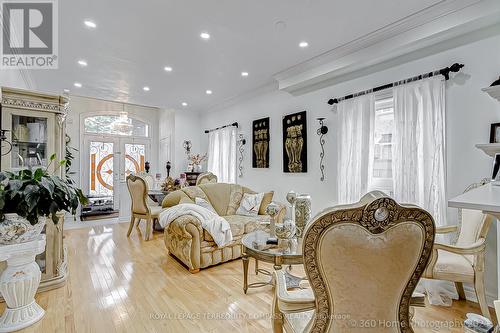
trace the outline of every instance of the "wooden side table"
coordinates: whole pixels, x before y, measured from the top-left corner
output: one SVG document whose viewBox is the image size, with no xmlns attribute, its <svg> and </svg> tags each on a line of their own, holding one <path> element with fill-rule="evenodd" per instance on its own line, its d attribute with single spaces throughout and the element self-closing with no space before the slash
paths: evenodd
<svg viewBox="0 0 500 333">
<path fill-rule="evenodd" d="M 41 275 L 40 268 L 35 261 L 35 255 L 42 253 L 45 249 L 45 235 L 40 235 L 36 240 L 19 244 L 5 245 L 0 245 L 0 261 L 7 261 L 7 267 L 0 276 L 0 292 L 7 303 L 7 307 L 0 318 L 0 332 L 10 332 L 19 330 L 27 327 L 38 321 L 44 316 L 45 312 L 36 302 L 34 297 L 40 283 Z"/>
<path fill-rule="evenodd" d="M 202 172 L 185 172 L 186 177 L 186 181 L 189 185 L 190 186 L 196 186 L 196 182 L 198 177 L 201 173 Z"/>
</svg>

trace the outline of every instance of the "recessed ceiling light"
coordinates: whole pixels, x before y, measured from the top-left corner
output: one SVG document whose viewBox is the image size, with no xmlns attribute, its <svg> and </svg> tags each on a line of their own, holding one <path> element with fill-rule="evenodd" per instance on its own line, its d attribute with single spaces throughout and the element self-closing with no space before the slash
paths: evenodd
<svg viewBox="0 0 500 333">
<path fill-rule="evenodd" d="M 201 38 L 206 40 L 210 39 L 210 34 L 206 32 L 202 32 L 200 35 Z"/>
<path fill-rule="evenodd" d="M 87 61 L 86 61 L 82 59 L 80 60 L 78 60 L 78 64 L 81 66 L 86 67 L 88 65 Z"/>
<path fill-rule="evenodd" d="M 78 88 L 81 88 L 82 86 L 82 84 L 78 82 L 75 82 L 73 85 Z"/>
<path fill-rule="evenodd" d="M 182 102 L 181 105 L 185 107 L 189 105 L 185 102 Z"/>
<path fill-rule="evenodd" d="M 71 91 L 68 89 L 63 89 L 64 94 L 65 93 L 69 93 Z"/>
<path fill-rule="evenodd" d="M 150 91 L 150 88 L 147 86 L 146 86 L 142 88 L 144 89 L 142 90 L 146 91 Z"/>
<path fill-rule="evenodd" d="M 206 90 L 206 94 L 209 95 L 213 94 L 212 93 L 212 91 L 210 90 Z"/>
<path fill-rule="evenodd" d="M 308 47 L 308 43 L 304 41 L 303 41 L 299 43 L 299 47 L 304 48 Z"/>
<path fill-rule="evenodd" d="M 250 74 L 247 72 L 241 72 L 241 76 L 244 77 L 246 77 Z"/>
<path fill-rule="evenodd" d="M 166 66 L 165 68 L 164 66 L 164 70 L 168 72 L 170 72 L 174 69 L 173 68 L 169 66 Z"/>
<path fill-rule="evenodd" d="M 84 23 L 87 27 L 91 28 L 95 28 L 97 27 L 96 23 L 90 20 L 85 20 Z"/>
</svg>

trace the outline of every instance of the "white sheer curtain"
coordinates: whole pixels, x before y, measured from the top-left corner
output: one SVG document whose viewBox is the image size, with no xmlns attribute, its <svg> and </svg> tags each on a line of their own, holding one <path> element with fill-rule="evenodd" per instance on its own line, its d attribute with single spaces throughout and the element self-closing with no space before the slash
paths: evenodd
<svg viewBox="0 0 500 333">
<path fill-rule="evenodd" d="M 338 126 L 337 130 L 338 136 L 337 142 L 338 162 L 338 203 L 343 204 L 352 203 L 356 202 L 367 192 L 372 172 L 374 124 L 374 115 L 375 99 L 373 94 L 369 94 L 340 102 L 337 108 L 337 122 Z"/>
<path fill-rule="evenodd" d="M 218 182 L 227 183 L 236 183 L 237 167 L 237 157 L 236 153 L 237 149 L 237 131 L 235 127 L 229 126 L 209 133 L 208 164 L 208 171 L 214 173 L 218 178 Z"/>
<path fill-rule="evenodd" d="M 393 171 L 394 197 L 398 202 L 415 204 L 427 210 L 433 217 L 437 226 L 442 226 L 446 224 L 446 179 L 445 152 L 445 84 L 443 79 L 439 77 L 424 80 L 396 87 L 393 92 L 394 100 L 393 160 Z M 452 284 L 442 281 L 427 280 L 423 279 L 420 284 L 418 290 L 426 293 L 431 304 L 442 305 L 451 305 L 451 299 L 457 295 Z"/>
<path fill-rule="evenodd" d="M 427 210 L 434 218 L 436 225 L 440 226 L 446 224 L 446 213 L 445 138 L 445 84 L 443 78 L 432 78 L 394 88 L 394 115 L 393 148 L 393 164 L 394 196 L 397 201 L 416 204 Z"/>
</svg>

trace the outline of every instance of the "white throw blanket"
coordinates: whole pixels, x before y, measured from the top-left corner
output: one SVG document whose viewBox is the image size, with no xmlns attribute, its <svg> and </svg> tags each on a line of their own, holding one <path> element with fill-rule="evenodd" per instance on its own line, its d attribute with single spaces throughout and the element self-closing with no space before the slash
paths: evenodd
<svg viewBox="0 0 500 333">
<path fill-rule="evenodd" d="M 203 229 L 207 231 L 212 237 L 215 243 L 220 247 L 222 247 L 228 244 L 232 241 L 232 235 L 229 223 L 223 218 L 207 209 L 195 204 L 186 203 L 184 204 L 179 204 L 165 210 L 160 213 L 159 222 L 163 228 L 167 228 L 169 224 L 177 218 L 184 215 L 189 215 L 199 220 Z"/>
</svg>

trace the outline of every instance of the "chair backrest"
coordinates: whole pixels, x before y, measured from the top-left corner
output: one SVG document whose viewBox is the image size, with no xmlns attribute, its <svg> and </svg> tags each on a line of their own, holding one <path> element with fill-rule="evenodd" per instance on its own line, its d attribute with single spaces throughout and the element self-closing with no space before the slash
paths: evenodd
<svg viewBox="0 0 500 333">
<path fill-rule="evenodd" d="M 307 227 L 303 239 L 304 266 L 316 299 L 316 311 L 309 331 L 326 332 L 363 332 L 367 329 L 361 325 L 376 325 L 374 332 L 414 332 L 410 326 L 409 305 L 411 296 L 429 260 L 434 242 L 435 227 L 432 215 L 417 206 L 400 206 L 392 199 L 379 192 L 371 192 L 364 196 L 358 203 L 330 208 L 317 215 Z"/>
<path fill-rule="evenodd" d="M 152 175 L 143 171 L 144 172 L 140 172 L 136 175 L 144 179 L 148 185 L 148 186 L 150 189 L 154 188 L 155 181 Z"/>
<path fill-rule="evenodd" d="M 149 213 L 149 209 L 147 205 L 146 200 L 148 193 L 148 186 L 146 182 L 143 178 L 133 175 L 129 175 L 126 179 L 128 191 L 129 191 L 131 198 L 132 213 L 138 214 L 142 214 L 144 215 Z"/>
<path fill-rule="evenodd" d="M 207 173 L 203 173 L 198 176 L 196 181 L 196 185 L 199 185 L 211 183 L 217 183 L 218 179 L 216 175 L 215 175 L 211 172 L 205 172 Z"/>
<path fill-rule="evenodd" d="M 481 238 L 485 238 L 488 232 L 492 222 L 492 217 L 482 212 L 483 211 L 464 209 L 459 209 L 459 231 L 458 236 L 454 244 L 461 247 L 470 245 L 476 242 Z M 466 188 L 465 193 L 471 190 L 484 185 L 490 181 L 484 178 L 481 182 L 472 184 Z"/>
</svg>

